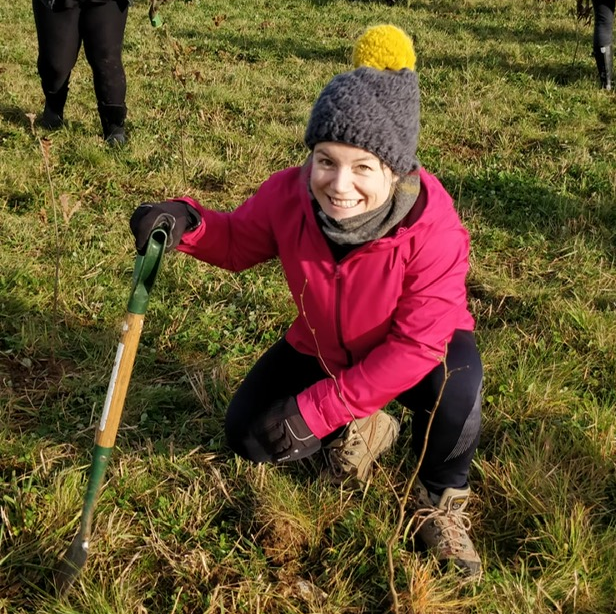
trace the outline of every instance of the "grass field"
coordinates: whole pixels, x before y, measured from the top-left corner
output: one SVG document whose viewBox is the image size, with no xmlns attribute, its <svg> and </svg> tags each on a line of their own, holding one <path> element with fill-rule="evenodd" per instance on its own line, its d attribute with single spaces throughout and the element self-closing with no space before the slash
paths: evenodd
<svg viewBox="0 0 616 614">
<path fill-rule="evenodd" d="M 507 0 L 412 0 L 395 4 L 344 0 L 173 1 L 160 7 L 165 26 L 152 29 L 143 0 L 131 7 L 125 43 L 130 144 L 110 151 L 102 142 L 89 69 L 82 54 L 73 75 L 64 129 L 50 134 L 31 124 L 44 105 L 36 71 L 36 38 L 29 2 L 0 3 L 0 547 L 0 614 L 336 613 L 614 614 L 616 605 L 616 97 L 598 89 L 591 51 L 592 26 L 576 22 L 573 1 Z M 295 315 L 279 266 L 273 263 L 233 276 L 176 253 L 167 257 L 152 296 L 117 444 L 98 505 L 88 564 L 72 591 L 61 601 L 48 593 L 49 574 L 77 531 L 95 432 L 105 396 L 130 287 L 135 252 L 127 221 L 138 203 L 187 194 L 214 208 L 233 209 L 274 170 L 304 161 L 303 131 L 314 98 L 333 75 L 349 68 L 352 43 L 368 24 L 393 22 L 415 37 L 422 94 L 422 130 L 418 157 L 448 188 L 473 239 L 469 294 L 485 368 L 484 432 L 471 474 L 473 534 L 486 570 L 478 586 L 462 585 L 452 573 L 439 574 L 432 561 L 397 533 L 400 494 L 415 462 L 403 456 L 405 433 L 395 451 L 385 456 L 370 488 L 363 494 L 336 488 L 318 477 L 319 461 L 284 467 L 254 466 L 231 455 L 221 431 L 225 408 L 239 382 L 259 354 L 282 335 Z"/>
</svg>

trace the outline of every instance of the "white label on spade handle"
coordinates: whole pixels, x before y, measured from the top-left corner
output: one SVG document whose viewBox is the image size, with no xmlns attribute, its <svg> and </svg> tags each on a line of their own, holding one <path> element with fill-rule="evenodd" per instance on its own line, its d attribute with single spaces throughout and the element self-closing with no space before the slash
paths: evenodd
<svg viewBox="0 0 616 614">
<path fill-rule="evenodd" d="M 112 398 L 117 378 L 120 363 L 124 349 L 124 345 L 121 341 L 118 346 L 109 384 L 106 398 L 100 422 L 99 429 L 102 432 L 105 428 L 110 408 Z"/>
</svg>

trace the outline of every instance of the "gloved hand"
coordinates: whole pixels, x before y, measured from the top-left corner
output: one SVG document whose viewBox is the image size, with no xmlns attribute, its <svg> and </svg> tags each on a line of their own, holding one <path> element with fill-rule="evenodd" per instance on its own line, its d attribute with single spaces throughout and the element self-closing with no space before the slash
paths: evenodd
<svg viewBox="0 0 616 614">
<path fill-rule="evenodd" d="M 271 454 L 274 463 L 290 460 L 297 460 L 312 455 L 321 448 L 321 442 L 311 431 L 300 413 L 295 397 L 290 397 L 276 402 L 269 407 L 255 422 L 253 429 L 254 436 L 264 448 Z"/>
<path fill-rule="evenodd" d="M 150 235 L 153 230 L 161 227 L 167 231 L 168 237 L 166 251 L 175 249 L 186 231 L 193 230 L 198 226 L 201 220 L 198 212 L 184 202 L 178 201 L 167 201 L 158 203 L 142 203 L 133 213 L 130 220 L 130 227 L 135 239 L 137 252 L 143 255 Z"/>
</svg>

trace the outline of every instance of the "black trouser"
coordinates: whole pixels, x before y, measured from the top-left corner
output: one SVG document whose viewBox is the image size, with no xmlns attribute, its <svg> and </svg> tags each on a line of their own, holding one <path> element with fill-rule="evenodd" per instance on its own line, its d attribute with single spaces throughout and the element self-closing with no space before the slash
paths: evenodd
<svg viewBox="0 0 616 614">
<path fill-rule="evenodd" d="M 461 488 L 466 485 L 470 465 L 479 441 L 480 429 L 480 396 L 483 371 L 473 332 L 457 330 L 449 344 L 445 365 L 438 366 L 416 385 L 398 396 L 397 401 L 412 411 L 412 447 L 416 457 L 420 456 L 425 439 L 431 412 L 435 406 L 441 389 L 442 393 L 429 433 L 427 449 L 419 473 L 420 479 L 430 491 L 439 494 L 447 487 Z M 253 424 L 265 409 L 271 407 L 276 400 L 297 394 L 317 381 L 327 377 L 316 358 L 299 353 L 283 339 L 270 348 L 255 364 L 240 386 L 228 408 L 225 426 L 228 444 L 239 455 L 257 462 L 268 461 L 272 455 L 254 436 Z"/>
<path fill-rule="evenodd" d="M 99 105 L 125 106 L 126 79 L 121 57 L 123 40 L 129 6 L 126 0 L 112 0 L 101 3 L 87 3 L 64 10 L 50 10 L 39 0 L 32 0 L 33 9 L 38 39 L 39 52 L 37 66 L 46 100 L 53 111 L 61 115 L 67 95 L 71 71 L 75 65 L 82 42 L 87 60 L 92 69 L 95 94 Z"/>
<path fill-rule="evenodd" d="M 614 16 L 616 0 L 593 0 L 594 18 L 594 23 L 593 46 L 595 50 L 611 45 L 613 41 L 613 34 Z"/>
</svg>

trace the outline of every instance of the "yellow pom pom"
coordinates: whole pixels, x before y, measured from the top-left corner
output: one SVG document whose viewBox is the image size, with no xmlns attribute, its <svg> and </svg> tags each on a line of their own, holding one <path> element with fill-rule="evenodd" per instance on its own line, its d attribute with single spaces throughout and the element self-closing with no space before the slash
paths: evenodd
<svg viewBox="0 0 616 614">
<path fill-rule="evenodd" d="M 356 42 L 353 52 L 353 63 L 355 67 L 366 66 L 382 70 L 388 69 L 396 71 L 405 68 L 415 70 L 416 56 L 412 41 L 406 33 L 396 26 L 383 24 L 369 28 Z"/>
</svg>

